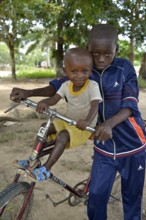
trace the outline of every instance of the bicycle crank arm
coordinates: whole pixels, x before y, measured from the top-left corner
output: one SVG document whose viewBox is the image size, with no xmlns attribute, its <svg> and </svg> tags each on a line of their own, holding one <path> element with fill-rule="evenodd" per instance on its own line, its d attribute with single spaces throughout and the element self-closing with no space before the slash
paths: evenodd
<svg viewBox="0 0 146 220">
<path fill-rule="evenodd" d="M 55 207 L 63 203 L 68 200 L 69 197 L 68 197 L 57 202 L 52 201 L 54 200 L 48 195 L 50 194 L 46 194 L 46 196 L 45 197 L 51 201 L 54 207 Z"/>
</svg>

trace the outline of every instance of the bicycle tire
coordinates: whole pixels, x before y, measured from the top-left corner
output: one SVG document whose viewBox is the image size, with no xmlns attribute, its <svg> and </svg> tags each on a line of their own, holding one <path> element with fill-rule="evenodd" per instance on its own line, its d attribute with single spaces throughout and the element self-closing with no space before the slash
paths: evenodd
<svg viewBox="0 0 146 220">
<path fill-rule="evenodd" d="M 5 206 L 4 210 L 1 216 L 1 220 L 11 220 L 9 219 L 16 220 L 28 220 L 28 215 L 29 215 L 32 204 L 33 198 L 33 192 L 25 208 L 25 210 L 23 216 L 18 218 L 20 212 L 27 194 L 31 186 L 29 183 L 25 182 L 16 182 L 18 183 L 13 183 L 8 186 L 2 191 L 0 193 L 0 210 Z"/>
</svg>

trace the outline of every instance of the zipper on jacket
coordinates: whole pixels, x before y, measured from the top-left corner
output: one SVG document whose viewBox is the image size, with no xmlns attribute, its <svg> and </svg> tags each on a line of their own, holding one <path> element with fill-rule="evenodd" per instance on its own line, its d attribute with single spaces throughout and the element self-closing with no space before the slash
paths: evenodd
<svg viewBox="0 0 146 220">
<path fill-rule="evenodd" d="M 101 73 L 101 74 L 95 69 L 94 69 L 96 72 L 96 74 L 97 72 L 100 77 L 100 86 L 102 94 L 103 100 L 103 109 L 102 112 L 104 122 L 105 120 L 105 114 L 104 113 L 105 109 L 104 96 L 102 82 L 102 76 L 106 69 L 110 67 L 112 65 L 107 66 Z"/>
<path fill-rule="evenodd" d="M 103 100 L 103 107 L 102 111 L 103 121 L 105 121 L 105 116 L 104 111 L 105 113 L 105 107 L 104 96 L 102 82 L 102 76 L 106 69 L 110 67 L 112 65 L 110 65 L 106 67 L 101 73 L 100 75 L 99 72 L 95 69 L 94 69 L 96 72 L 96 74 L 97 72 L 100 77 L 100 86 L 102 94 Z M 112 139 L 114 151 L 114 156 L 113 158 L 115 161 L 116 157 L 116 146 L 114 140 Z M 104 142 L 103 143 L 104 145 Z"/>
</svg>

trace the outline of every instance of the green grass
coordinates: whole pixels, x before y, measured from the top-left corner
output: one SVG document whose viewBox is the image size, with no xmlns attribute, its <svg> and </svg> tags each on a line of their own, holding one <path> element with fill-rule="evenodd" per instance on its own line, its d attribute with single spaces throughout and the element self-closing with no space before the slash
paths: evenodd
<svg viewBox="0 0 146 220">
<path fill-rule="evenodd" d="M 34 69 L 22 70 L 18 70 L 17 73 L 17 78 L 30 78 L 34 79 L 47 78 L 55 78 L 56 76 L 55 70 L 51 69 L 44 69 L 32 68 Z"/>
<path fill-rule="evenodd" d="M 146 80 L 142 79 L 142 77 L 140 75 L 138 78 L 138 82 L 139 88 L 146 88 Z"/>
</svg>

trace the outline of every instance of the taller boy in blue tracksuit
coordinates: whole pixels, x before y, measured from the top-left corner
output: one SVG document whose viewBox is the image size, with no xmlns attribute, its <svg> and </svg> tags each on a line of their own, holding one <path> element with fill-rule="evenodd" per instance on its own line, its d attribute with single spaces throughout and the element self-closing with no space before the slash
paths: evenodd
<svg viewBox="0 0 146 220">
<path fill-rule="evenodd" d="M 115 57 L 117 46 L 117 35 L 116 31 L 112 26 L 105 24 L 95 26 L 90 32 L 88 40 L 88 48 L 93 56 L 94 64 L 92 79 L 96 80 L 99 84 L 104 101 L 99 105 L 99 112 L 100 118 L 96 130 L 94 143 L 95 143 L 94 157 L 91 174 L 91 181 L 89 190 L 88 215 L 90 220 L 107 220 L 107 205 L 117 170 L 121 175 L 121 185 L 124 213 L 124 220 L 141 220 L 141 208 L 145 169 L 145 157 L 146 139 L 143 120 L 137 106 L 138 102 L 138 94 L 137 77 L 134 69 L 130 62 L 125 59 Z M 96 141 L 97 139 L 101 141 L 100 143 Z"/>
<path fill-rule="evenodd" d="M 96 129 L 94 144 L 94 156 L 91 174 L 91 180 L 89 189 L 88 212 L 89 220 L 107 220 L 107 205 L 117 171 L 121 174 L 121 185 L 124 213 L 124 220 L 141 220 L 142 195 L 143 191 L 145 167 L 145 159 L 146 137 L 144 129 L 144 124 L 137 106 L 138 102 L 138 94 L 137 77 L 134 68 L 128 60 L 115 57 L 117 49 L 117 42 L 118 38 L 116 30 L 111 25 L 105 24 L 100 24 L 93 27 L 93 29 L 89 32 L 88 43 L 88 50 L 92 53 L 94 64 L 91 79 L 97 81 L 100 87 L 103 100 L 103 102 L 99 104 L 99 120 Z M 25 90 L 14 88 L 11 94 L 11 99 L 16 100 L 20 98 L 26 98 L 32 96 L 52 96 L 60 86 L 67 78 L 60 80 L 55 80 L 51 82 L 50 86 L 44 88 L 32 90 Z"/>
</svg>

